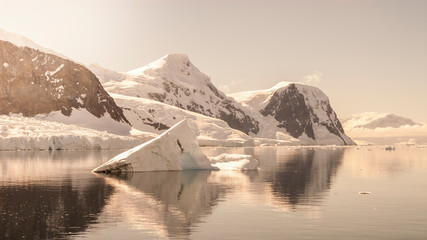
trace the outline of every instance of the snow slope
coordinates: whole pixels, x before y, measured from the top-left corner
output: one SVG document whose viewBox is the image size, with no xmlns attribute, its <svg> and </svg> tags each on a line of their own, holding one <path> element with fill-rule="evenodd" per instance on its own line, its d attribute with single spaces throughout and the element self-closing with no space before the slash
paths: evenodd
<svg viewBox="0 0 427 240">
<path fill-rule="evenodd" d="M 33 117 L 36 119 L 61 123 L 66 124 L 74 125 L 99 131 L 105 131 L 110 133 L 119 135 L 123 136 L 127 136 L 131 135 L 132 127 L 127 123 L 120 122 L 116 121 L 107 115 L 102 116 L 98 118 L 83 108 L 73 109 L 69 116 L 64 115 L 59 111 L 52 112 L 48 114 L 39 114 Z"/>
<path fill-rule="evenodd" d="M 124 114 L 135 130 L 160 134 L 166 130 L 171 126 L 186 118 L 192 120 L 189 124 L 194 125 L 193 129 L 195 129 L 199 144 L 202 146 L 253 146 L 254 143 L 252 138 L 240 131 L 230 128 L 227 123 L 221 120 L 205 116 L 200 114 L 185 110 L 153 100 L 142 98 L 126 96 L 114 93 L 110 93 L 118 105 L 123 107 Z M 138 131 L 134 131 L 136 135 Z"/>
<path fill-rule="evenodd" d="M 69 59 L 69 58 L 61 54 L 50 49 L 44 47 L 25 37 L 21 35 L 9 32 L 6 31 L 0 28 L 0 40 L 7 41 L 12 43 L 18 46 L 24 46 L 35 49 L 58 56 L 63 57 L 61 58 Z"/>
<path fill-rule="evenodd" d="M 233 99 L 228 97 L 217 89 L 210 81 L 210 77 L 200 71 L 193 65 L 185 54 L 170 54 L 144 67 L 125 73 L 116 73 L 110 70 L 104 69 L 97 65 L 91 65 L 90 68 L 99 78 L 108 92 L 129 96 L 145 98 L 154 100 L 207 116 L 224 120 L 231 127 L 246 133 L 258 133 L 258 123 L 250 116 L 248 116 L 242 106 Z"/>
<path fill-rule="evenodd" d="M 236 93 L 228 95 L 239 101 L 245 107 L 251 109 L 250 115 L 254 117 L 260 124 L 259 126 L 260 132 L 255 136 L 266 138 L 280 139 L 289 137 L 289 135 L 300 140 L 302 144 L 332 144 L 343 145 L 354 144 L 354 142 L 346 135 L 336 114 L 331 107 L 327 96 L 318 88 L 298 83 L 280 82 L 272 88 L 265 90 Z"/>
<path fill-rule="evenodd" d="M 155 134 L 146 134 L 142 136 L 134 137 L 128 137 L 120 136 L 108 133 L 80 127 L 73 125 L 41 120 L 33 118 L 22 117 L 18 115 L 10 116 L 0 115 L 0 150 L 55 150 L 59 149 L 66 150 L 79 150 L 122 149 L 130 148 L 155 137 Z"/>
</svg>

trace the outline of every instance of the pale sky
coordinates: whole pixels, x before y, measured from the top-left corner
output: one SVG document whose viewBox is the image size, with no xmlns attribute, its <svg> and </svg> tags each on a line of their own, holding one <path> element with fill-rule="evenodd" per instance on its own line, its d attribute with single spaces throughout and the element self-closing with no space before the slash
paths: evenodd
<svg viewBox="0 0 427 240">
<path fill-rule="evenodd" d="M 427 122 L 427 0 L 298 0 L 292 1 L 204 0 L 119 0 L 115 1 L 101 0 L 26 0 L 0 0 L 0 27 L 7 31 L 23 35 L 44 46 L 85 64 L 95 62 L 109 69 L 125 72 L 145 65 L 169 53 L 187 53 L 194 65 L 211 77 L 214 84 L 226 92 L 234 92 L 269 88 L 280 81 L 304 81 L 313 83 L 326 93 L 339 117 L 345 118 L 354 113 L 367 112 L 390 112 L 410 118 L 418 122 Z"/>
</svg>

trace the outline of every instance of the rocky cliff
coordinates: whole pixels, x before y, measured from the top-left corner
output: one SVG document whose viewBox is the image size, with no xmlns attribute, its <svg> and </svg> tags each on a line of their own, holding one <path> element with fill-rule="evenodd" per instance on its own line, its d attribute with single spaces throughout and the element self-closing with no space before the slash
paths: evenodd
<svg viewBox="0 0 427 240">
<path fill-rule="evenodd" d="M 70 116 L 74 109 L 85 109 L 90 113 L 98 118 L 106 115 L 118 122 L 128 123 L 122 111 L 104 89 L 95 75 L 83 66 L 57 56 L 26 47 L 19 47 L 9 42 L 4 41 L 0 41 L 0 114 L 20 113 L 26 116 L 34 116 L 40 114 L 48 114 L 52 112 L 59 111 L 66 116 Z"/>
</svg>

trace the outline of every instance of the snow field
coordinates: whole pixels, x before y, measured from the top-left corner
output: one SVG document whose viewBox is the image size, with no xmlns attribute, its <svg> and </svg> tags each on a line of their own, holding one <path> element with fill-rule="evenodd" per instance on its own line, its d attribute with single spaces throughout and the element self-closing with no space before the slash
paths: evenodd
<svg viewBox="0 0 427 240">
<path fill-rule="evenodd" d="M 0 150 L 90 150 L 113 149 L 124 149 L 129 148 L 155 137 L 149 134 L 138 137 L 130 137 L 120 136 L 108 133 L 80 127 L 72 125 L 55 122 L 46 121 L 14 115 L 15 116 L 0 116 Z"/>
</svg>

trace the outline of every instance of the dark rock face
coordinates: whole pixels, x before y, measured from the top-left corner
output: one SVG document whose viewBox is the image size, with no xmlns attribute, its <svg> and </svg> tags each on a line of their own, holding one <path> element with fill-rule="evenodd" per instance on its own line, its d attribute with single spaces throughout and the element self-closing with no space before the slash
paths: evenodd
<svg viewBox="0 0 427 240">
<path fill-rule="evenodd" d="M 279 123 L 278 127 L 283 128 L 294 137 L 297 138 L 301 136 L 305 132 L 307 136 L 313 139 L 315 138 L 314 135 L 310 116 L 311 116 L 310 110 L 306 106 L 303 94 L 299 93 L 299 90 L 293 84 L 283 91 L 279 92 L 275 92 L 270 101 L 266 107 L 260 111 L 263 116 L 272 115 Z"/>
<path fill-rule="evenodd" d="M 328 116 L 330 121 L 325 122 L 321 122 L 320 124 L 326 127 L 329 131 L 330 132 L 340 137 L 342 139 L 341 134 L 344 134 L 344 130 L 341 123 L 338 119 L 337 115 L 336 114 L 331 107 L 328 101 L 327 103 L 325 103 L 327 107 L 327 116 Z M 345 142 L 344 138 L 343 141 Z"/>
<path fill-rule="evenodd" d="M 104 116 L 107 112 L 115 121 L 128 123 L 122 111 L 104 89 L 95 75 L 83 66 L 51 54 L 46 53 L 26 47 L 18 47 L 6 41 L 0 41 L 0 114 L 19 113 L 29 117 L 39 114 L 47 114 L 54 111 L 60 111 L 67 116 L 71 115 L 72 108 L 84 108 L 89 112 L 98 118 Z"/>
<path fill-rule="evenodd" d="M 253 118 L 245 114 L 243 110 L 238 108 L 231 104 L 229 100 L 224 100 L 221 105 L 223 106 L 223 108 L 228 110 L 227 112 L 219 110 L 219 116 L 215 116 L 215 117 L 220 119 L 228 123 L 228 124 L 231 128 L 239 130 L 247 134 L 252 133 L 257 134 L 259 131 L 259 122 L 257 121 Z M 243 117 L 238 117 L 237 114 L 239 114 Z"/>
<path fill-rule="evenodd" d="M 295 84 L 291 84 L 285 89 L 274 93 L 269 102 L 264 109 L 260 110 L 260 113 L 264 116 L 272 115 L 279 123 L 278 127 L 283 128 L 294 137 L 298 138 L 304 133 L 309 137 L 316 141 L 312 124 L 317 124 L 325 126 L 329 131 L 331 133 L 339 137 L 346 143 L 340 134 L 345 134 L 342 126 L 335 113 L 332 109 L 328 101 L 321 101 L 320 104 L 326 112 L 328 119 L 321 121 L 311 106 L 306 101 L 306 96 L 297 88 Z"/>
</svg>

